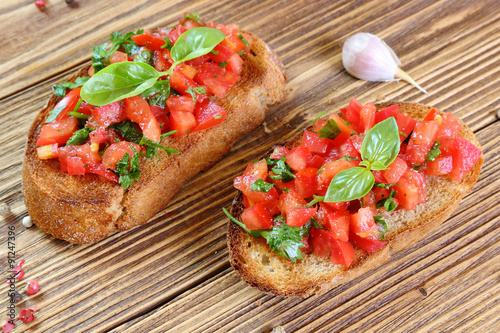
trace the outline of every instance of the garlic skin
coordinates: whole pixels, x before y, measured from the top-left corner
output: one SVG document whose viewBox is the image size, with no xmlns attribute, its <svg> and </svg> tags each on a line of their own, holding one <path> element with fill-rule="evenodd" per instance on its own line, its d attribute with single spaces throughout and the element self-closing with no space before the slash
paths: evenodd
<svg viewBox="0 0 500 333">
<path fill-rule="evenodd" d="M 401 64 L 400 60 L 391 48 L 380 38 L 370 33 L 356 33 L 345 41 L 342 52 L 342 59 L 344 67 L 348 73 L 357 78 L 368 81 L 398 81 L 402 79 L 410 83 L 426 94 L 428 95 L 427 91 L 420 87 L 409 75 L 399 68 Z"/>
</svg>

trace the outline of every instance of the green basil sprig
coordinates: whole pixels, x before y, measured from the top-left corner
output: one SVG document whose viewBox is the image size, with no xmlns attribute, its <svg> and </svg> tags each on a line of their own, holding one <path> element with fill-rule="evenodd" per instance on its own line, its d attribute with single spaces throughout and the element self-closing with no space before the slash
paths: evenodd
<svg viewBox="0 0 500 333">
<path fill-rule="evenodd" d="M 154 85 L 159 78 L 165 75 L 171 75 L 176 66 L 181 63 L 207 54 L 225 38 L 225 34 L 218 30 L 213 28 L 199 27 L 184 32 L 177 40 L 171 50 L 171 55 L 174 63 L 167 72 L 159 72 L 153 67 L 148 64 L 141 62 L 121 62 L 112 64 L 102 69 L 88 80 L 83 86 L 81 92 L 81 97 L 88 103 L 97 106 L 103 106 L 123 99 L 129 97 L 139 95 Z"/>
<path fill-rule="evenodd" d="M 375 179 L 371 171 L 374 170 L 385 170 L 395 159 L 399 153 L 400 145 L 398 126 L 393 116 L 379 123 L 367 132 L 361 147 L 361 152 L 362 162 L 358 165 L 367 167 L 356 167 L 340 171 L 332 180 L 325 195 L 324 202 L 336 202 L 349 201 L 361 198 L 367 194 L 375 184 Z"/>
</svg>

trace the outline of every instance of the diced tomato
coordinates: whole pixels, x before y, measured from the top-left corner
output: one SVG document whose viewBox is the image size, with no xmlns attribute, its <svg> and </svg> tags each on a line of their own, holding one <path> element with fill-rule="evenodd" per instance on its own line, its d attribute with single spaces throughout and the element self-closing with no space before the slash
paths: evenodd
<svg viewBox="0 0 500 333">
<path fill-rule="evenodd" d="M 286 223 L 291 226 L 300 227 L 304 225 L 311 218 L 315 215 L 317 209 L 315 208 L 299 208 L 297 209 L 290 209 L 286 211 Z"/>
<path fill-rule="evenodd" d="M 160 127 L 161 131 L 161 133 L 165 133 L 169 131 L 171 126 L 170 122 L 170 118 L 168 116 L 167 111 L 159 106 L 155 105 L 150 105 L 151 111 L 156 119 Z"/>
<path fill-rule="evenodd" d="M 138 96 L 134 96 L 124 99 L 123 104 L 126 113 L 128 118 L 134 122 L 138 123 L 145 137 L 152 141 L 157 142 L 160 140 L 161 132 L 158 122 L 154 116 L 148 103 L 139 95 Z"/>
<path fill-rule="evenodd" d="M 304 243 L 304 247 L 300 248 L 300 249 L 304 254 L 313 252 L 312 251 L 312 245 L 309 240 L 309 237 L 303 237 L 302 240 L 303 245 Z"/>
<path fill-rule="evenodd" d="M 247 49 L 247 47 L 244 43 L 242 39 L 239 38 L 238 34 L 234 33 L 227 35 L 225 39 L 221 42 L 221 44 L 229 48 L 232 52 L 237 53 L 238 53 Z"/>
<path fill-rule="evenodd" d="M 345 202 L 320 202 L 320 206 L 325 207 L 331 211 L 329 212 L 336 211 L 346 211 L 348 207 L 350 202 L 343 201 Z"/>
<path fill-rule="evenodd" d="M 189 93 L 186 93 L 186 90 L 191 87 L 199 87 L 199 86 L 195 81 L 191 79 L 182 72 L 181 72 L 179 68 L 176 68 L 173 72 L 171 79 L 171 87 L 178 92 L 186 95 L 190 96 Z"/>
<path fill-rule="evenodd" d="M 58 120 L 43 125 L 38 139 L 36 144 L 40 146 L 48 145 L 56 143 L 59 144 L 65 144 L 68 140 L 78 128 L 78 122 L 76 118 L 72 117 L 68 117 L 58 121 Z"/>
<path fill-rule="evenodd" d="M 183 63 L 179 65 L 178 69 L 185 75 L 189 78 L 192 79 L 194 78 L 198 71 L 195 68 L 184 63 Z"/>
<path fill-rule="evenodd" d="M 424 118 L 423 121 L 431 121 L 436 120 L 436 116 L 440 116 L 439 112 L 434 108 L 432 108 Z"/>
<path fill-rule="evenodd" d="M 87 143 L 79 146 L 71 145 L 58 148 L 59 159 L 61 166 L 61 172 L 68 172 L 68 158 L 73 157 L 77 157 L 81 158 L 84 163 L 85 168 L 92 164 L 100 164 L 101 158 L 98 152 L 100 146 L 96 143 Z"/>
<path fill-rule="evenodd" d="M 197 22 L 190 19 L 186 19 L 188 20 L 185 20 L 180 24 L 184 27 L 189 30 L 190 29 L 191 29 L 202 26 Z"/>
<path fill-rule="evenodd" d="M 198 70 L 201 65 L 206 62 L 210 60 L 210 58 L 208 55 L 205 55 L 201 56 L 185 62 L 188 65 Z"/>
<path fill-rule="evenodd" d="M 360 113 L 360 125 L 361 129 L 364 129 L 364 133 L 366 134 L 370 128 L 371 129 L 374 126 L 375 122 L 375 115 L 376 109 L 375 105 L 371 102 L 366 104 L 361 108 Z"/>
<path fill-rule="evenodd" d="M 250 202 L 255 203 L 262 203 L 260 204 L 269 203 L 277 203 L 279 196 L 274 186 L 271 190 L 267 192 L 263 192 L 251 190 L 251 185 L 255 183 L 258 178 L 251 176 L 239 176 L 234 179 L 234 187 L 238 189 L 244 193 L 248 198 Z"/>
<path fill-rule="evenodd" d="M 155 51 L 154 54 L 154 66 L 157 71 L 162 72 L 167 71 L 171 66 L 173 64 L 168 54 L 169 50 L 164 50 L 162 51 Z"/>
<path fill-rule="evenodd" d="M 372 189 L 375 199 L 376 203 L 377 202 L 388 197 L 389 197 L 391 191 L 388 189 L 380 187 L 374 187 L 373 190 Z"/>
<path fill-rule="evenodd" d="M 62 111 L 60 112 L 56 118 L 56 121 L 59 121 L 63 119 L 68 117 L 67 112 L 69 112 L 73 111 L 77 104 L 80 98 L 80 95 L 81 87 L 79 87 L 72 90 L 62 99 L 58 102 L 54 108 L 54 110 L 59 108 L 64 107 Z"/>
<path fill-rule="evenodd" d="M 418 192 L 419 194 L 419 203 L 423 203 L 422 204 L 426 202 L 426 177 L 424 173 L 419 172 L 415 171 L 412 169 L 408 169 L 404 176 L 415 184 L 416 184 L 419 190 Z"/>
<path fill-rule="evenodd" d="M 403 114 L 400 114 L 396 115 L 396 120 L 398 127 L 399 131 L 405 134 L 406 135 L 400 135 L 400 140 L 401 142 L 405 140 L 415 128 L 416 122 L 413 118 L 407 115 Z"/>
<path fill-rule="evenodd" d="M 383 248 L 387 243 L 382 241 L 371 239 L 363 238 L 353 233 L 350 233 L 349 238 L 350 242 L 361 248 L 369 253 L 372 253 L 377 251 Z"/>
<path fill-rule="evenodd" d="M 285 218 L 286 216 L 286 212 L 291 209 L 295 209 L 304 208 L 307 204 L 307 203 L 298 193 L 293 190 L 288 191 L 290 192 L 286 192 L 282 193 L 279 197 L 278 206 L 279 209 L 282 213 Z"/>
<path fill-rule="evenodd" d="M 194 113 L 195 105 L 191 96 L 187 95 L 183 95 L 179 96 L 171 95 L 167 100 L 166 105 L 167 103 L 168 109 L 171 111 L 182 112 L 189 112 Z"/>
<path fill-rule="evenodd" d="M 310 232 L 311 236 L 313 249 L 313 253 L 321 257 L 327 257 L 331 254 L 329 240 L 331 236 L 330 236 L 328 231 L 320 229 L 314 229 Z"/>
<path fill-rule="evenodd" d="M 365 196 L 361 198 L 363 207 L 368 208 L 369 208 L 374 216 L 377 215 L 376 201 L 375 198 L 374 193 L 371 191 L 369 191 Z"/>
<path fill-rule="evenodd" d="M 101 127 L 100 127 L 95 130 L 91 132 L 90 133 L 89 135 L 91 142 L 94 142 L 99 144 L 108 142 L 110 139 L 110 135 L 109 137 L 108 133 L 105 128 Z"/>
<path fill-rule="evenodd" d="M 343 211 L 338 211 L 327 214 L 327 223 L 326 227 L 332 232 L 333 237 L 346 243 L 349 239 L 350 216 L 349 212 Z"/>
<path fill-rule="evenodd" d="M 195 117 L 197 125 L 192 131 L 195 132 L 207 129 L 215 126 L 220 124 L 227 118 L 227 114 L 224 109 L 214 102 L 209 99 L 206 99 L 201 102 L 197 102 L 195 108 Z"/>
<path fill-rule="evenodd" d="M 455 138 L 440 138 L 439 141 L 440 147 L 439 147 L 442 156 L 452 156 L 454 149 Z"/>
<path fill-rule="evenodd" d="M 79 107 L 77 111 L 78 112 L 84 114 L 91 115 L 92 110 L 96 108 L 96 106 L 91 105 L 84 101 L 83 100 Z"/>
<path fill-rule="evenodd" d="M 353 166 L 349 161 L 343 160 L 338 160 L 340 161 L 327 162 L 323 167 L 320 174 L 318 179 L 319 183 L 318 185 L 327 184 L 329 184 L 336 174 L 341 171 L 347 169 L 352 168 Z"/>
<path fill-rule="evenodd" d="M 261 204 L 258 203 L 254 205 L 245 209 L 241 216 L 242 222 L 244 223 L 248 230 L 269 229 L 273 227 L 273 221 L 272 217 Z"/>
<path fill-rule="evenodd" d="M 190 132 L 196 127 L 196 120 L 194 114 L 190 112 L 181 112 L 171 111 L 170 119 L 171 121 L 171 126 L 172 130 L 178 130 L 173 136 L 177 138 Z"/>
<path fill-rule="evenodd" d="M 110 64 L 115 63 L 128 61 L 128 56 L 126 53 L 119 51 L 115 51 L 110 58 Z"/>
<path fill-rule="evenodd" d="M 377 170 L 373 170 L 372 172 L 373 176 L 374 174 L 375 182 L 379 183 L 383 183 L 385 184 L 389 182 L 384 178 L 383 171 Z"/>
<path fill-rule="evenodd" d="M 87 173 L 92 173 L 97 174 L 106 178 L 111 181 L 119 183 L 119 178 L 111 171 L 107 169 L 100 163 L 96 164 L 92 163 L 88 163 L 88 166 L 85 168 Z"/>
<path fill-rule="evenodd" d="M 231 85 L 235 83 L 238 80 L 239 76 L 232 72 L 228 71 L 216 64 L 207 62 L 200 66 L 199 71 L 195 77 L 195 81 L 202 85 L 206 86 L 207 90 L 211 92 L 220 98 L 224 97 Z"/>
<path fill-rule="evenodd" d="M 439 127 L 436 121 L 419 121 L 415 126 L 414 130 L 407 147 L 406 152 L 409 157 L 411 164 L 416 163 L 424 163 L 427 156 L 429 152 L 437 138 Z"/>
<path fill-rule="evenodd" d="M 317 187 L 316 179 L 318 168 L 306 167 L 296 173 L 295 184 L 296 192 L 304 198 L 308 198 L 313 196 Z"/>
<path fill-rule="evenodd" d="M 312 156 L 312 155 L 309 149 L 301 146 L 292 149 L 286 156 L 286 162 L 294 171 L 298 171 L 302 170 L 306 167 L 307 163 L 307 162 Z"/>
<path fill-rule="evenodd" d="M 278 179 L 270 179 L 269 181 L 274 184 L 276 184 L 279 188 L 284 189 L 291 190 L 295 191 L 295 179 L 292 180 L 287 182 L 283 182 L 282 180 Z M 269 171 L 269 176 L 275 176 L 275 174 L 271 171 Z"/>
<path fill-rule="evenodd" d="M 239 54 L 235 53 L 227 60 L 227 64 L 225 68 L 225 69 L 234 73 L 238 75 L 240 74 L 243 68 L 243 61 Z"/>
<path fill-rule="evenodd" d="M 362 108 L 362 106 L 354 97 L 349 104 L 346 111 L 345 116 L 346 118 L 351 124 L 356 133 L 362 133 L 364 129 L 363 125 L 361 122 L 360 112 Z"/>
<path fill-rule="evenodd" d="M 123 158 L 126 153 L 130 154 L 129 155 L 129 161 L 137 153 L 141 152 L 141 146 L 137 144 L 125 141 L 114 143 L 109 146 L 104 153 L 102 157 L 102 163 L 106 168 L 114 170 L 117 162 Z M 133 149 L 135 149 L 135 154 L 133 150 Z"/>
<path fill-rule="evenodd" d="M 332 145 L 336 147 L 337 147 L 343 144 L 346 140 L 350 138 L 352 131 L 352 126 L 345 123 L 344 122 L 338 115 L 334 114 L 333 114 L 328 117 L 328 120 L 333 119 L 339 128 L 342 132 L 334 139 L 333 140 Z"/>
<path fill-rule="evenodd" d="M 378 111 L 375 115 L 375 124 L 379 123 L 393 116 L 396 120 L 396 118 L 399 113 L 399 106 L 400 105 L 397 104 L 393 105 L 388 107 L 388 108 Z"/>
<path fill-rule="evenodd" d="M 376 227 L 371 209 L 368 207 L 364 207 L 359 209 L 357 213 L 351 215 L 350 231 L 354 233 L 363 233 Z"/>
<path fill-rule="evenodd" d="M 84 175 L 85 173 L 85 168 L 83 159 L 80 157 L 68 157 L 67 160 L 67 171 L 69 175 Z"/>
<path fill-rule="evenodd" d="M 430 161 L 425 164 L 427 164 L 427 168 L 425 170 L 426 175 L 444 175 L 448 174 L 452 171 L 453 167 L 453 160 L 452 156 L 437 156 L 434 161 Z"/>
<path fill-rule="evenodd" d="M 265 159 L 261 159 L 260 161 L 253 163 L 249 163 L 243 174 L 243 176 L 251 176 L 264 180 L 266 180 L 268 173 L 268 168 L 267 163 Z"/>
<path fill-rule="evenodd" d="M 306 167 L 312 167 L 318 169 L 325 163 L 325 160 L 321 157 L 317 155 L 313 155 L 308 161 Z"/>
<path fill-rule="evenodd" d="M 52 144 L 46 145 L 39 147 L 37 147 L 37 156 L 41 159 L 48 159 L 57 158 L 58 156 L 58 146 L 57 142 Z"/>
<path fill-rule="evenodd" d="M 422 194 L 419 187 L 421 179 L 419 174 L 410 169 L 408 169 L 406 173 L 398 180 L 398 184 L 390 187 L 397 191 L 395 198 L 398 200 L 402 207 L 408 210 L 412 210 L 422 199 Z M 423 190 L 425 194 L 425 184 Z"/>
<path fill-rule="evenodd" d="M 180 25 L 175 28 L 168 33 L 168 37 L 173 45 L 176 41 L 182 33 L 183 33 L 188 30 L 187 29 Z"/>
<path fill-rule="evenodd" d="M 330 240 L 331 254 L 331 262 L 335 265 L 339 264 L 343 265 L 348 268 L 351 264 L 354 259 L 355 255 L 355 251 L 353 247 L 349 242 L 345 242 L 335 238 Z"/>
<path fill-rule="evenodd" d="M 397 183 L 400 177 L 407 171 L 408 167 L 408 166 L 404 160 L 398 157 L 396 157 L 396 158 L 387 168 L 387 169 L 382 171 L 383 174 L 385 179 L 390 183 Z"/>
<path fill-rule="evenodd" d="M 289 150 L 285 147 L 281 146 L 277 145 L 279 146 L 275 146 L 273 152 L 270 157 L 272 159 L 279 159 L 288 154 L 289 152 Z"/>
<path fill-rule="evenodd" d="M 456 136 L 454 142 L 452 157 L 453 157 L 453 169 L 451 173 L 452 178 L 456 180 L 457 182 L 461 182 L 465 174 L 470 171 L 477 162 L 482 154 L 481 150 L 471 143 L 460 136 Z"/>
<path fill-rule="evenodd" d="M 352 136 L 352 137 L 347 140 L 341 145 L 340 150 L 341 154 L 343 157 L 347 156 L 358 160 L 358 162 L 361 161 L 361 156 L 359 151 L 355 146 L 352 139 L 351 138 L 359 138 L 359 136 Z M 349 161 L 353 163 L 355 162 L 353 161 Z"/>
<path fill-rule="evenodd" d="M 246 208 L 250 207 L 252 205 L 248 199 L 248 197 L 244 194 L 242 193 L 243 198 L 242 201 L 243 206 Z"/>
<path fill-rule="evenodd" d="M 166 45 L 165 44 L 165 40 L 147 33 L 143 33 L 145 34 L 132 36 L 132 40 L 137 44 L 141 46 L 144 46 L 150 50 L 155 51 L 163 51 L 162 46 Z"/>
<path fill-rule="evenodd" d="M 113 124 L 121 122 L 127 119 L 127 114 L 124 108 L 120 106 L 120 102 L 116 102 L 109 104 L 105 105 L 92 110 L 91 116 L 88 121 L 91 128 L 96 128 L 101 127 L 105 128 Z"/>
<path fill-rule="evenodd" d="M 326 138 L 319 138 L 320 134 L 318 133 L 311 132 L 307 130 L 305 130 L 303 134 L 302 144 L 300 144 L 304 147 L 305 147 L 309 148 L 310 152 L 314 154 L 325 154 L 328 148 L 328 144 L 332 141 Z"/>
<path fill-rule="evenodd" d="M 312 131 L 314 132 L 318 132 L 326 125 L 327 121 L 322 119 L 317 119 L 313 127 L 312 126 Z"/>
<path fill-rule="evenodd" d="M 232 51 L 227 47 L 221 44 L 218 44 L 218 45 L 214 47 L 213 52 L 208 53 L 209 58 L 217 64 L 220 62 L 227 62 L 229 58 L 233 55 L 234 52 Z"/>
<path fill-rule="evenodd" d="M 442 117 L 442 123 L 441 123 L 438 135 L 438 139 L 446 137 L 455 137 L 461 129 L 461 126 L 459 122 L 452 113 L 444 113 Z"/>
</svg>

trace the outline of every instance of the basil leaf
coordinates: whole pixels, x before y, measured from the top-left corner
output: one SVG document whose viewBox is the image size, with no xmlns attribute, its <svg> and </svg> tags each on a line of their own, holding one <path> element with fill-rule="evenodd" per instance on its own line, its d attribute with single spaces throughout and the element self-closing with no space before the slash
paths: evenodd
<svg viewBox="0 0 500 333">
<path fill-rule="evenodd" d="M 398 192 L 392 189 L 390 195 L 386 198 L 379 200 L 376 204 L 376 208 L 378 209 L 382 207 L 386 207 L 385 208 L 388 212 L 392 211 L 396 208 L 396 204 L 393 200 L 393 199 L 397 193 Z"/>
<path fill-rule="evenodd" d="M 316 116 L 316 117 L 312 124 L 312 127 L 314 127 L 318 119 L 323 116 L 326 112 L 324 111 L 322 112 Z"/>
<path fill-rule="evenodd" d="M 54 109 L 49 112 L 49 115 L 46 120 L 47 123 L 53 122 L 57 117 L 66 107 L 66 105 L 64 105 L 59 107 L 58 107 Z"/>
<path fill-rule="evenodd" d="M 379 183 L 375 182 L 374 186 L 377 187 L 385 188 L 385 189 L 389 190 L 391 186 L 396 185 L 400 185 L 397 183 L 389 183 L 387 184 L 383 183 Z"/>
<path fill-rule="evenodd" d="M 52 88 L 54 90 L 54 94 L 59 97 L 64 97 L 66 94 L 66 90 L 69 89 L 74 89 L 78 87 L 81 87 L 85 82 L 89 80 L 89 76 L 83 76 L 75 79 L 75 82 L 65 81 L 57 85 L 53 85 Z"/>
<path fill-rule="evenodd" d="M 199 28 L 190 29 L 180 35 L 171 50 L 171 56 L 176 64 L 190 60 L 207 54 L 225 38 L 225 34 L 217 29 L 205 27 L 197 27 Z"/>
<path fill-rule="evenodd" d="M 268 165 L 276 165 L 272 168 L 272 172 L 276 175 L 270 175 L 270 178 L 274 180 L 281 180 L 284 182 L 288 182 L 296 178 L 295 177 L 291 168 L 288 164 L 285 163 L 285 156 L 284 156 L 280 159 L 275 160 L 273 159 L 267 158 L 266 161 Z"/>
<path fill-rule="evenodd" d="M 369 169 L 358 167 L 353 167 L 353 168 L 342 170 L 333 178 L 326 193 L 324 201 L 327 202 L 338 202 L 349 201 L 361 198 L 369 192 L 373 186 L 375 181 L 373 175 Z"/>
<path fill-rule="evenodd" d="M 78 143 L 84 140 L 88 137 L 91 130 L 90 128 L 86 127 L 83 128 L 78 130 L 74 132 L 72 136 L 70 137 L 66 143 L 66 146 Z"/>
<path fill-rule="evenodd" d="M 367 132 L 361 147 L 361 156 L 363 160 L 369 163 L 370 169 L 375 170 L 383 170 L 393 162 L 399 153 L 400 145 L 398 127 L 394 117 L 391 117 L 377 124 Z"/>
<path fill-rule="evenodd" d="M 195 12 L 191 13 L 188 13 L 184 14 L 184 17 L 183 22 L 185 22 L 187 20 L 191 20 L 198 23 L 198 24 L 203 25 L 204 25 L 202 21 L 201 20 L 199 13 Z"/>
<path fill-rule="evenodd" d="M 440 144 L 438 140 L 436 140 L 431 149 L 426 157 L 425 161 L 427 162 L 430 161 L 434 161 L 436 157 L 438 157 L 441 153 L 440 148 L 439 150 Z"/>
<path fill-rule="evenodd" d="M 112 64 L 100 71 L 96 74 L 84 84 L 81 90 L 81 97 L 88 103 L 97 106 L 101 106 L 124 99 L 125 98 L 137 95 L 152 87 L 161 75 L 155 68 L 147 64 L 138 62 L 121 62 Z"/>
<path fill-rule="evenodd" d="M 330 119 L 329 119 L 321 130 L 318 131 L 320 134 L 319 138 L 323 138 L 334 139 L 342 132 L 335 121 L 336 120 Z"/>
<path fill-rule="evenodd" d="M 268 193 L 272 188 L 275 185 L 263 181 L 262 179 L 258 179 L 252 184 L 251 184 L 250 188 L 252 191 L 256 191 Z"/>
<path fill-rule="evenodd" d="M 134 143 L 139 144 L 143 136 L 143 134 L 138 130 L 136 128 L 132 122 L 130 121 L 124 121 L 119 123 L 110 125 L 109 128 L 119 131 L 122 136 L 126 141 Z"/>
<path fill-rule="evenodd" d="M 170 95 L 170 82 L 167 80 L 158 80 L 153 86 L 142 93 L 142 97 L 148 100 L 149 105 L 155 105 L 165 109 L 166 105 L 166 102 Z"/>
<path fill-rule="evenodd" d="M 306 207 L 310 207 L 322 201 L 324 201 L 325 196 L 321 196 L 313 195 L 313 200 L 308 203 L 307 203 Z"/>
<path fill-rule="evenodd" d="M 134 62 L 138 62 L 145 63 L 149 65 L 152 65 L 153 59 L 153 54 L 151 51 L 147 50 L 143 50 L 135 55 L 134 60 Z"/>
</svg>

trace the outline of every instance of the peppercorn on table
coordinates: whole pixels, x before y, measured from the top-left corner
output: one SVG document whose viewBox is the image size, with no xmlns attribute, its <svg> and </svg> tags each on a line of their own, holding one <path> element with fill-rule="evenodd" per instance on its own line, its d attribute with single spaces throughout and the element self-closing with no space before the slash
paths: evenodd
<svg viewBox="0 0 500 333">
<path fill-rule="evenodd" d="M 280 325 L 288 332 L 335 332 L 339 331 L 418 332 L 436 331 L 493 332 L 500 328 L 500 266 L 498 241 L 500 237 L 500 178 L 500 123 L 497 113 L 500 107 L 500 2 L 494 0 L 478 1 L 341 1 L 102 1 L 90 0 L 21 2 L 9 0 L 0 3 L 4 40 L 0 47 L 0 144 L 3 152 L 0 158 L 1 270 L 7 280 L 12 274 L 7 258 L 23 261 L 24 278 L 14 284 L 18 294 L 11 303 L 8 295 L 13 286 L 4 283 L 1 289 L 0 326 L 4 325 L 10 313 L 15 313 L 15 332 L 268 332 Z M 203 20 L 238 25 L 260 37 L 280 56 L 287 73 L 287 97 L 284 103 L 271 107 L 263 125 L 237 142 L 226 157 L 210 169 L 191 180 L 168 207 L 143 226 L 113 235 L 93 245 L 73 245 L 44 233 L 34 225 L 30 229 L 22 194 L 21 175 L 23 153 L 29 127 L 52 94 L 51 86 L 67 79 L 90 60 L 93 45 L 102 45 L 112 32 L 174 25 L 184 12 L 199 12 Z M 236 192 L 231 180 L 242 173 L 247 163 L 260 157 L 276 142 L 290 138 L 307 126 L 323 111 L 329 113 L 347 105 L 352 96 L 364 103 L 371 101 L 405 101 L 426 104 L 454 114 L 473 129 L 483 148 L 484 163 L 479 180 L 472 192 L 464 198 L 457 211 L 434 232 L 409 249 L 395 254 L 389 262 L 323 295 L 302 299 L 275 297 L 251 288 L 240 280 L 229 264 L 226 243 L 227 219 L 221 208 L 229 207 Z M 343 70 L 341 54 L 343 41 L 356 32 L 370 32 L 382 38 L 400 58 L 404 70 L 429 92 L 427 96 L 405 82 L 372 83 L 356 79 Z M 20 283 L 36 279 L 41 289 L 29 297 Z M 19 319 L 20 311 L 27 308 L 35 309 L 33 321 L 24 322 Z"/>
</svg>

